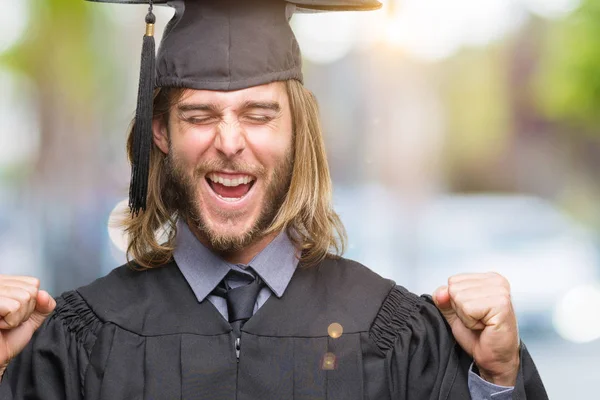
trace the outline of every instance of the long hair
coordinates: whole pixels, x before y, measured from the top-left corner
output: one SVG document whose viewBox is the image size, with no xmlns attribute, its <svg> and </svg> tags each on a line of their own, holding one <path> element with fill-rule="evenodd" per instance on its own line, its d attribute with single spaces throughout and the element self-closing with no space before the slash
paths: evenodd
<svg viewBox="0 0 600 400">
<path fill-rule="evenodd" d="M 300 262 L 306 266 L 315 265 L 325 258 L 339 256 L 344 252 L 346 241 L 345 228 L 332 206 L 332 185 L 321 128 L 317 103 L 314 95 L 296 80 L 285 81 L 291 111 L 293 135 L 293 163 L 291 181 L 283 202 L 271 224 L 264 233 L 268 234 L 284 230 L 301 250 Z M 142 269 L 158 267 L 172 260 L 176 234 L 177 208 L 177 196 L 167 182 L 164 162 L 166 155 L 154 144 L 150 156 L 147 208 L 136 216 L 127 214 L 121 222 L 129 239 L 127 257 L 133 267 Z M 158 88 L 154 97 L 154 119 L 161 118 L 167 124 L 170 109 L 180 101 L 186 89 Z M 128 156 L 132 159 L 132 134 L 135 121 L 130 126 L 127 147 Z"/>
</svg>

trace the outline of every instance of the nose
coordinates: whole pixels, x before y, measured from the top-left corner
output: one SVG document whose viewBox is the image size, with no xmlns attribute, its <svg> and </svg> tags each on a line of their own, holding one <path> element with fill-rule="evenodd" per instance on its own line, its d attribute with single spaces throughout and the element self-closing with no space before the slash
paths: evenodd
<svg viewBox="0 0 600 400">
<path fill-rule="evenodd" d="M 223 122 L 218 128 L 214 143 L 215 148 L 227 158 L 232 158 L 242 153 L 246 146 L 245 134 L 239 123 L 229 123 Z"/>
</svg>

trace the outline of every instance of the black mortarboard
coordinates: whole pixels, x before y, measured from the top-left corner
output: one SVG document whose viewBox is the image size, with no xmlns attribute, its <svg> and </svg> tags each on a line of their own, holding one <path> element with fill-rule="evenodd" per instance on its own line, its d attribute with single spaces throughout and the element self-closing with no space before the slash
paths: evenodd
<svg viewBox="0 0 600 400">
<path fill-rule="evenodd" d="M 146 33 L 142 50 L 142 61 L 133 142 L 132 174 L 129 203 L 131 211 L 135 214 L 146 208 L 149 156 L 152 143 L 152 112 L 153 94 L 155 87 L 176 87 L 225 91 L 241 89 L 277 81 L 293 79 L 302 80 L 300 49 L 288 21 L 294 11 L 332 11 L 373 10 L 381 8 L 381 3 L 375 0 L 237 0 L 87 0 L 95 2 L 150 5 L 146 19 Z M 158 53 L 155 58 L 154 29 L 155 18 L 151 7 L 158 4 L 166 4 L 175 8 L 175 15 L 166 27 Z"/>
</svg>

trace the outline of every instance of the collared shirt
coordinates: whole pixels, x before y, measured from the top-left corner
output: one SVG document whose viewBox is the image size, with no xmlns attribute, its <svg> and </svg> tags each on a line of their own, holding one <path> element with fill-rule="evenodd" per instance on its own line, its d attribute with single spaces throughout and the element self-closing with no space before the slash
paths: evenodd
<svg viewBox="0 0 600 400">
<path fill-rule="evenodd" d="M 265 303 L 272 294 L 281 297 L 288 285 L 298 264 L 298 251 L 286 233 L 282 232 L 246 265 L 228 263 L 204 246 L 191 231 L 186 223 L 178 220 L 176 242 L 174 257 L 176 263 L 195 294 L 200 303 L 206 298 L 214 305 L 224 318 L 228 320 L 227 302 L 224 298 L 210 294 L 232 269 L 247 274 L 246 268 L 250 267 L 257 273 L 266 285 L 259 293 L 254 309 L 254 314 Z M 228 277 L 227 284 L 234 289 L 244 283 L 240 280 Z"/>
<path fill-rule="evenodd" d="M 260 290 L 254 309 L 254 314 L 265 303 L 272 294 L 281 297 L 288 285 L 298 264 L 298 251 L 286 233 L 282 232 L 246 265 L 228 263 L 208 249 L 199 241 L 183 221 L 178 221 L 177 228 L 176 246 L 174 252 L 174 258 L 182 273 L 195 294 L 199 302 L 208 299 L 217 309 L 224 318 L 228 320 L 228 311 L 225 298 L 210 294 L 232 269 L 247 274 L 246 268 L 251 267 L 267 285 Z M 475 373 L 472 365 L 469 372 L 468 383 L 472 400 L 507 400 L 512 398 L 513 387 L 506 387 L 495 385 L 484 380 Z M 237 287 L 244 283 L 233 278 L 226 281 L 230 287 Z"/>
</svg>

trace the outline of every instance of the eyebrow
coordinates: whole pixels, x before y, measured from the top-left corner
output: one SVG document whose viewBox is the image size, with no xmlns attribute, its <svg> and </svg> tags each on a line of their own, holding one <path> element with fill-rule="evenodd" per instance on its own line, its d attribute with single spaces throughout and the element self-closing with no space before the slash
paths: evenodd
<svg viewBox="0 0 600 400">
<path fill-rule="evenodd" d="M 281 111 L 281 107 L 278 102 L 274 101 L 267 101 L 263 102 L 253 101 L 247 101 L 242 105 L 241 109 L 260 109 L 273 111 L 278 113 Z"/>
<path fill-rule="evenodd" d="M 187 104 L 182 104 L 178 105 L 178 113 L 182 113 L 190 111 L 207 111 L 216 112 L 218 111 L 217 107 L 211 104 L 204 104 L 200 103 L 198 104 L 191 103 Z"/>
<path fill-rule="evenodd" d="M 260 109 L 273 111 L 277 113 L 281 112 L 281 107 L 279 103 L 275 101 L 247 101 L 242 104 L 240 109 L 244 110 L 253 109 Z M 177 109 L 179 114 L 191 111 L 201 111 L 217 113 L 219 112 L 219 108 L 215 104 L 201 103 L 190 103 L 186 104 L 182 104 L 178 105 Z"/>
</svg>

